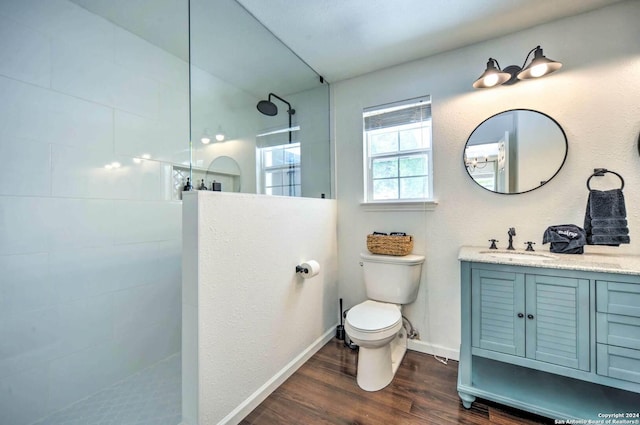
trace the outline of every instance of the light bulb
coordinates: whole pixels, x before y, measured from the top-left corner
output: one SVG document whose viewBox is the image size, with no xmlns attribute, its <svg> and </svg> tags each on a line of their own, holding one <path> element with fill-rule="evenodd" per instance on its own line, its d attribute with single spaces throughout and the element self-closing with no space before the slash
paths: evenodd
<svg viewBox="0 0 640 425">
<path fill-rule="evenodd" d="M 487 75 L 484 79 L 484 83 L 486 87 L 491 87 L 495 86 L 498 82 L 499 78 L 497 74 L 489 74 L 491 75 Z"/>
<path fill-rule="evenodd" d="M 209 144 L 211 140 L 210 137 L 206 136 L 202 136 L 201 138 L 201 142 L 204 144 Z"/>
<path fill-rule="evenodd" d="M 545 75 L 547 72 L 548 68 L 546 63 L 544 63 L 533 66 L 530 71 L 531 76 L 535 78 L 538 77 Z"/>
<path fill-rule="evenodd" d="M 219 133 L 215 135 L 215 137 L 216 141 L 220 142 L 224 141 L 225 137 L 225 135 L 221 133 Z"/>
</svg>

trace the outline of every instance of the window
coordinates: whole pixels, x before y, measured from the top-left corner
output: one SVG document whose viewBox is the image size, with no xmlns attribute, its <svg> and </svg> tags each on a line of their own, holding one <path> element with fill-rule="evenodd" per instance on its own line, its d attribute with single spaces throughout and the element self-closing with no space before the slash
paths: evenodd
<svg viewBox="0 0 640 425">
<path fill-rule="evenodd" d="M 431 108 L 430 96 L 364 109 L 363 114 L 364 136 L 365 186 L 365 202 L 404 201 L 424 201 L 433 199 Z"/>
<path fill-rule="evenodd" d="M 270 195 L 295 196 L 301 196 L 300 142 L 287 144 L 262 148 L 260 149 L 261 171 L 261 177 L 263 193 Z"/>
</svg>

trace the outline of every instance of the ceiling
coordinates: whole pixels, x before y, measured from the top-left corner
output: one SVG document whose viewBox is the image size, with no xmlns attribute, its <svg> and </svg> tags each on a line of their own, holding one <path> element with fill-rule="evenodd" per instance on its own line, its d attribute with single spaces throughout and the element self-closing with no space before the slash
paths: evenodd
<svg viewBox="0 0 640 425">
<path fill-rule="evenodd" d="M 220 16 L 211 17 L 211 28 L 226 24 L 235 31 L 230 35 L 241 40 L 264 39 L 271 32 L 328 81 L 334 82 L 501 36 L 568 16 L 578 14 L 614 3 L 621 0 L 339 0 L 198 0 L 209 4 L 209 9 L 214 10 L 220 4 L 238 3 L 266 27 L 268 31 L 258 25 L 239 26 Z M 188 50 L 186 0 L 71 0 L 81 6 L 121 26 L 160 47 L 186 60 Z M 266 74 L 269 60 L 264 54 L 259 65 L 246 58 L 243 66 L 227 70 L 226 80 L 239 78 L 238 74 L 257 69 Z M 237 43 L 238 49 L 228 49 L 229 59 L 237 59 L 244 44 Z M 247 36 L 246 32 L 256 30 L 256 36 Z M 192 50 L 198 41 L 192 35 Z M 207 21 L 208 17 L 200 15 L 196 19 Z M 226 58 L 219 58 L 219 62 L 228 63 Z M 229 34 L 229 30 L 225 29 L 219 34 Z M 245 81 L 237 84 L 249 84 Z"/>
</svg>

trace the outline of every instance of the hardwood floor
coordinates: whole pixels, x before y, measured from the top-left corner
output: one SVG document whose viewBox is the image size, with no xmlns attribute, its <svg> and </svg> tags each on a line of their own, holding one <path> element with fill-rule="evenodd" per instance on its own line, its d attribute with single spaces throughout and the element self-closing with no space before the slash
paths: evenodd
<svg viewBox="0 0 640 425">
<path fill-rule="evenodd" d="M 456 392 L 458 362 L 450 360 L 446 366 L 432 356 L 408 350 L 392 383 L 381 391 L 367 392 L 360 389 L 356 382 L 357 353 L 345 347 L 341 341 L 333 339 L 320 350 L 241 422 L 242 425 L 302 424 L 307 425 L 326 424 L 375 425 L 474 424 L 526 425 L 554 423 L 546 419 L 477 399 L 470 410 L 464 409 Z"/>
</svg>

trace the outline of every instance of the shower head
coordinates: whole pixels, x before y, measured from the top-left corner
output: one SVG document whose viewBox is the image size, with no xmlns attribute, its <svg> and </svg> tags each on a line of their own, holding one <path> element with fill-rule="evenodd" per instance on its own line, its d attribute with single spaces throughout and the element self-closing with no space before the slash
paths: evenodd
<svg viewBox="0 0 640 425">
<path fill-rule="evenodd" d="M 263 114 L 269 116 L 274 116 L 278 114 L 278 109 L 276 105 L 271 101 L 271 98 L 274 97 L 287 104 L 289 108 L 287 111 L 290 117 L 295 114 L 295 110 L 291 108 L 291 104 L 282 98 L 272 93 L 269 93 L 268 100 L 263 100 L 259 101 L 257 105 L 257 109 Z"/>
<path fill-rule="evenodd" d="M 269 116 L 273 116 L 277 115 L 278 111 L 278 109 L 276 105 L 272 102 L 268 100 L 260 100 L 257 105 L 257 109 L 263 114 Z"/>
</svg>

